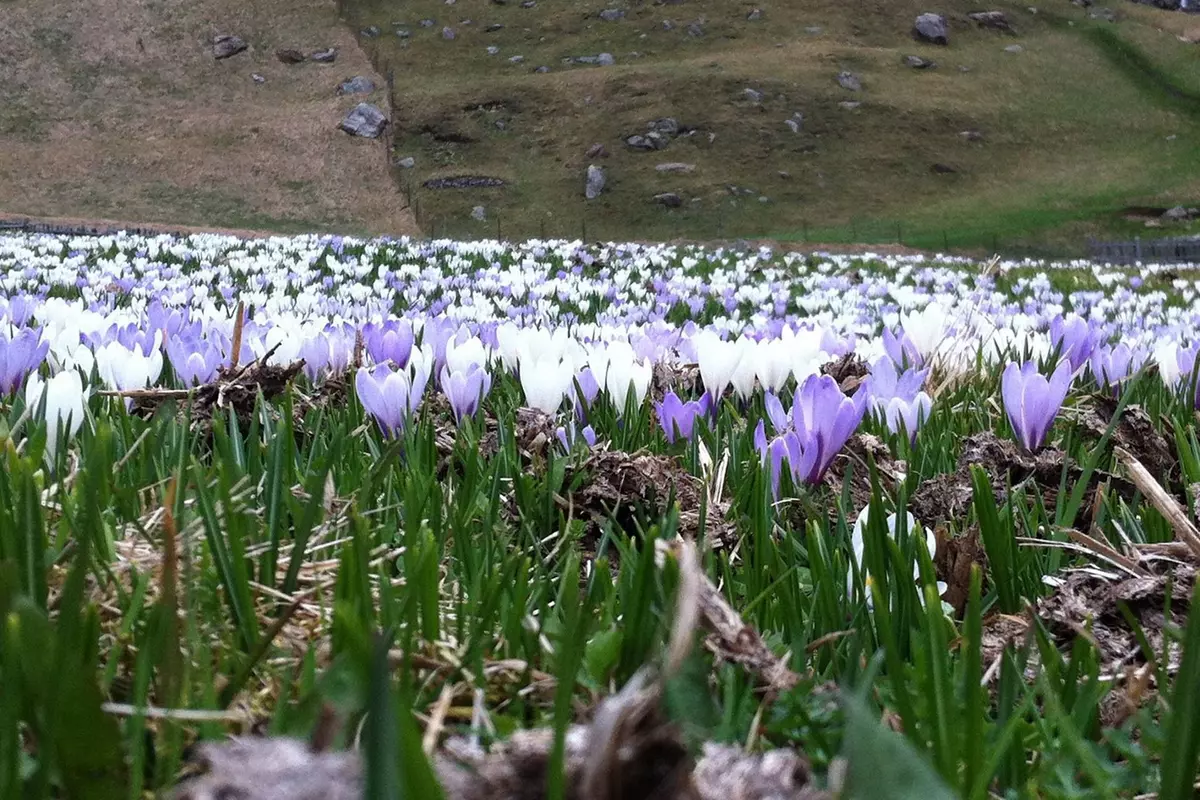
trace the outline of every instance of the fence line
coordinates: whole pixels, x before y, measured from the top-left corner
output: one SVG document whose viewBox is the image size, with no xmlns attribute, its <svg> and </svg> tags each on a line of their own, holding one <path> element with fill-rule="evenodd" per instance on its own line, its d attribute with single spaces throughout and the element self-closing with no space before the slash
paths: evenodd
<svg viewBox="0 0 1200 800">
<path fill-rule="evenodd" d="M 1089 258 L 1095 262 L 1127 265 L 1138 263 L 1200 263 L 1200 238 L 1170 238 L 1142 240 L 1138 237 L 1132 240 L 1120 242 L 1109 242 L 1089 241 Z"/>
</svg>

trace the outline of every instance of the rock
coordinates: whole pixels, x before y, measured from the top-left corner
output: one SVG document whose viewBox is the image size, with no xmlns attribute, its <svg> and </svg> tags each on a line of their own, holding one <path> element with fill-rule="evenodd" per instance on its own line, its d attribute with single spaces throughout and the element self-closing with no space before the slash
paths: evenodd
<svg viewBox="0 0 1200 800">
<path fill-rule="evenodd" d="M 364 38 L 372 39 L 380 37 L 381 32 L 380 27 L 372 25 L 361 30 L 360 33 Z"/>
<path fill-rule="evenodd" d="M 403 40 L 411 39 L 411 32 L 405 29 L 396 29 L 394 32 L 395 36 Z"/>
<path fill-rule="evenodd" d="M 863 104 L 859 101 L 842 101 L 837 105 L 845 110 L 856 110 Z"/>
<path fill-rule="evenodd" d="M 589 147 L 585 154 L 587 158 L 592 159 L 608 157 L 609 154 L 603 143 L 595 143 Z"/>
<path fill-rule="evenodd" d="M 498 23 L 490 24 L 484 29 L 486 33 L 492 33 L 497 32 L 504 29 L 505 25 Z"/>
<path fill-rule="evenodd" d="M 945 18 L 939 14 L 931 13 L 924 13 L 915 18 L 912 32 L 913 36 L 919 41 L 943 46 L 948 45 L 948 30 Z"/>
<path fill-rule="evenodd" d="M 521 8 L 526 9 L 531 9 L 537 6 L 536 0 L 524 0 L 520 5 Z"/>
<path fill-rule="evenodd" d="M 610 66 L 615 64 L 615 59 L 611 53 L 600 53 L 596 58 L 596 64 L 603 66 Z"/>
<path fill-rule="evenodd" d="M 441 36 L 445 40 L 454 40 L 456 37 L 456 33 L 454 29 L 448 26 L 442 28 Z"/>
<path fill-rule="evenodd" d="M 837 76 L 836 80 L 841 87 L 849 91 L 857 92 L 862 90 L 862 86 L 861 79 L 853 73 L 847 71 L 843 71 Z"/>
<path fill-rule="evenodd" d="M 648 128 L 650 131 L 655 132 L 672 137 L 677 136 L 681 130 L 681 126 L 675 118 L 668 117 L 656 119 L 649 123 Z"/>
<path fill-rule="evenodd" d="M 662 205 L 668 208 L 679 208 L 684 204 L 679 194 L 671 192 L 655 194 L 653 198 L 655 203 Z"/>
<path fill-rule="evenodd" d="M 748 87 L 743 90 L 743 95 L 746 99 L 755 104 L 759 104 L 763 101 L 764 97 L 763 93 L 750 87 Z"/>
<path fill-rule="evenodd" d="M 759 203 L 765 204 L 770 202 L 770 198 L 766 196 L 759 196 L 757 199 Z"/>
<path fill-rule="evenodd" d="M 1004 13 L 1000 11 L 992 11 L 987 11 L 970 13 L 966 15 L 980 27 L 999 31 L 1015 35 L 1015 31 Z"/>
<path fill-rule="evenodd" d="M 494 56 L 499 54 L 500 50 L 499 46 L 492 45 L 486 46 L 486 51 L 489 56 Z"/>
<path fill-rule="evenodd" d="M 478 205 L 473 207 L 471 215 L 474 220 L 482 222 L 486 220 L 486 211 L 485 207 L 481 205 Z"/>
<path fill-rule="evenodd" d="M 585 193 L 586 200 L 593 200 L 600 196 L 605 187 L 606 181 L 605 169 L 593 164 L 588 166 L 586 174 Z"/>
<path fill-rule="evenodd" d="M 335 48 L 330 48 L 312 53 L 309 57 L 309 60 L 318 63 L 334 63 L 337 56 L 337 52 Z"/>
<path fill-rule="evenodd" d="M 213 39 L 212 50 L 214 59 L 219 60 L 225 59 L 242 52 L 248 48 L 247 44 L 241 37 L 234 35 L 218 35 Z"/>
<path fill-rule="evenodd" d="M 692 37 L 697 38 L 704 36 L 705 32 L 705 29 L 701 21 L 695 21 L 687 25 L 687 34 Z"/>
<path fill-rule="evenodd" d="M 636 134 L 626 138 L 625 142 L 628 147 L 635 150 L 649 151 L 657 149 L 651 139 L 644 135 Z"/>
<path fill-rule="evenodd" d="M 610 8 L 599 12 L 598 16 L 601 20 L 609 22 L 615 22 L 625 18 L 625 11 L 620 9 Z"/>
<path fill-rule="evenodd" d="M 514 55 L 508 58 L 509 63 L 516 65 L 524 62 L 524 56 L 520 55 Z"/>
<path fill-rule="evenodd" d="M 266 78 L 262 75 L 258 73 L 252 73 L 250 77 L 254 83 L 259 84 L 263 84 L 266 82 Z"/>
<path fill-rule="evenodd" d="M 914 69 L 933 69 L 937 67 L 936 62 L 924 58 L 916 55 L 906 55 L 902 62 L 907 66 Z"/>
<path fill-rule="evenodd" d="M 668 19 L 662 21 L 661 26 L 664 31 L 670 31 L 675 29 L 675 24 L 672 20 Z"/>
<path fill-rule="evenodd" d="M 1112 9 L 1106 8 L 1100 8 L 1089 12 L 1089 16 L 1091 19 L 1102 20 L 1112 23 L 1117 22 L 1117 15 Z"/>
<path fill-rule="evenodd" d="M 405 169 L 411 169 L 415 167 L 416 162 L 414 157 L 408 156 L 400 159 L 395 162 L 396 166 Z"/>
<path fill-rule="evenodd" d="M 377 138 L 384 130 L 388 122 L 387 118 L 379 108 L 371 104 L 363 102 L 358 104 L 343 120 L 338 128 L 349 134 L 369 138 Z"/>
<path fill-rule="evenodd" d="M 550 72 L 550 67 L 543 65 L 534 68 L 533 72 L 537 74 L 544 74 Z"/>
<path fill-rule="evenodd" d="M 337 87 L 337 94 L 341 95 L 354 94 L 367 94 L 373 92 L 376 87 L 374 81 L 367 77 L 359 75 L 344 81 Z"/>
<path fill-rule="evenodd" d="M 810 26 L 805 28 L 805 32 L 810 35 L 819 35 L 823 33 L 823 28 L 820 26 Z"/>
<path fill-rule="evenodd" d="M 746 17 L 747 21 L 757 21 L 763 19 L 763 11 L 759 8 L 754 8 L 748 13 Z"/>
<path fill-rule="evenodd" d="M 486 176 L 468 176 L 456 176 L 430 179 L 422 183 L 423 187 L 429 189 L 468 189 L 503 188 L 508 185 L 504 179 Z"/>
<path fill-rule="evenodd" d="M 984 140 L 984 135 L 978 130 L 971 129 L 969 130 L 960 131 L 959 136 L 966 141 L 971 142 L 978 142 Z"/>
<path fill-rule="evenodd" d="M 950 165 L 938 162 L 931 165 L 930 170 L 936 174 L 956 174 L 960 170 Z"/>
<path fill-rule="evenodd" d="M 692 173 L 696 168 L 695 164 L 680 162 L 667 162 L 656 165 L 655 170 L 661 173 Z"/>
<path fill-rule="evenodd" d="M 1175 222 L 1188 220 L 1191 216 L 1187 208 L 1181 205 L 1169 209 L 1160 216 L 1162 220 Z"/>
<path fill-rule="evenodd" d="M 427 28 L 436 26 L 436 20 L 430 18 L 426 18 L 419 21 L 419 26 Z"/>
<path fill-rule="evenodd" d="M 1018 44 L 1014 44 L 1008 46 L 1004 48 L 1005 52 L 1011 53 L 1015 54 L 1023 52 L 1023 47 Z"/>
<path fill-rule="evenodd" d="M 296 64 L 304 62 L 308 57 L 301 51 L 289 48 L 282 48 L 277 50 L 275 54 L 278 60 L 286 64 Z"/>
<path fill-rule="evenodd" d="M 786 180 L 791 179 L 791 174 L 787 171 L 781 170 L 777 173 L 779 178 Z"/>
</svg>

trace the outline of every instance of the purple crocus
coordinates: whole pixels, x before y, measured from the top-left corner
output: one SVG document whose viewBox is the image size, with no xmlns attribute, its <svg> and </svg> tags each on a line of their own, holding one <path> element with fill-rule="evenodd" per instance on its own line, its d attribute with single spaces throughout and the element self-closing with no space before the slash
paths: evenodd
<svg viewBox="0 0 1200 800">
<path fill-rule="evenodd" d="M 491 387 L 491 377 L 483 367 L 475 363 L 470 363 L 465 370 L 450 372 L 448 368 L 443 368 L 440 374 L 441 388 L 446 395 L 457 423 L 461 424 L 462 420 L 475 414 Z"/>
<path fill-rule="evenodd" d="M 395 438 L 419 406 L 428 376 L 423 369 L 404 369 L 394 370 L 386 364 L 381 364 L 369 369 L 364 366 L 357 371 L 355 381 L 356 393 L 364 409 L 375 419 L 386 437 Z"/>
<path fill-rule="evenodd" d="M 365 348 L 373 361 L 378 364 L 390 361 L 401 369 L 407 366 L 415 340 L 414 333 L 410 322 L 406 320 L 393 320 L 378 324 L 368 324 L 363 327 L 363 339 Z"/>
<path fill-rule="evenodd" d="M 1099 386 L 1116 389 L 1120 383 L 1128 379 L 1142 367 L 1148 356 L 1144 351 L 1132 349 L 1123 342 L 1113 346 L 1102 346 L 1095 349 L 1089 361 L 1091 371 Z"/>
<path fill-rule="evenodd" d="M 1003 404 L 1008 418 L 1019 442 L 1030 453 L 1040 448 L 1064 400 L 1072 382 L 1072 369 L 1068 360 L 1061 361 L 1049 379 L 1040 374 L 1035 361 L 1028 361 L 1019 367 L 1016 363 L 1010 363 L 1003 373 L 1001 384 Z"/>
<path fill-rule="evenodd" d="M 1082 317 L 1073 314 L 1067 317 L 1057 316 L 1051 321 L 1050 328 L 1051 343 L 1061 358 L 1067 360 L 1071 365 L 1072 374 L 1078 372 L 1088 361 L 1100 340 L 1099 330 Z"/>
<path fill-rule="evenodd" d="M 882 336 L 882 343 L 885 351 L 890 359 L 898 366 L 912 365 L 920 366 L 925 362 L 916 345 L 908 334 L 901 329 L 898 334 L 885 327 Z"/>
<path fill-rule="evenodd" d="M 581 418 L 589 410 L 599 394 L 601 388 L 593 371 L 590 366 L 586 366 L 575 376 L 571 389 L 572 403 Z M 575 384 L 579 385 L 577 390 Z"/>
<path fill-rule="evenodd" d="M 205 339 L 184 339 L 178 336 L 172 336 L 168 341 L 165 347 L 168 360 L 179 381 L 186 387 L 210 383 L 216 376 L 218 368 L 224 361 L 222 348 Z"/>
<path fill-rule="evenodd" d="M 595 432 L 591 425 L 586 426 L 581 429 L 577 429 L 574 419 L 568 421 L 567 426 L 559 426 L 556 430 L 556 437 L 565 452 L 569 454 L 576 445 L 582 440 L 589 449 L 595 446 L 597 438 Z"/>
<path fill-rule="evenodd" d="M 708 415 L 711 401 L 707 392 L 698 400 L 683 402 L 674 392 L 668 392 L 662 402 L 654 404 L 660 424 L 669 443 L 674 444 L 678 437 L 690 441 L 693 436 L 695 421 Z"/>
<path fill-rule="evenodd" d="M 41 333 L 37 330 L 24 328 L 10 338 L 0 334 L 0 396 L 8 396 L 20 389 L 27 375 L 38 368 L 46 357 L 50 343 L 41 340 Z"/>
<path fill-rule="evenodd" d="M 911 368 L 899 375 L 893 360 L 889 357 L 882 357 L 872 366 L 871 373 L 862 390 L 868 393 L 874 412 L 883 419 L 890 431 L 895 434 L 905 431 L 911 444 L 915 443 L 918 428 L 928 418 L 933 401 L 922 389 L 928 371 Z"/>
</svg>

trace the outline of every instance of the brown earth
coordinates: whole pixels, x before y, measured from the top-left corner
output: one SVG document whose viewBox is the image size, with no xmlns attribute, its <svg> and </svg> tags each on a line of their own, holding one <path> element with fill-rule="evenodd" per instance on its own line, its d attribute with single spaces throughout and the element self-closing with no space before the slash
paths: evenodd
<svg viewBox="0 0 1200 800">
<path fill-rule="evenodd" d="M 325 230 L 377 234 L 416 233 L 415 222 L 384 167 L 385 143 L 348 136 L 336 129 L 341 117 L 362 98 L 387 108 L 386 90 L 330 0 L 93 0 L 0 0 L 0 209 L 16 215 L 109 219 L 251 231 L 300 232 Z M 331 46 L 338 49 L 336 64 L 282 64 L 274 50 L 287 47 L 311 52 Z M 250 47 L 225 61 L 213 59 L 212 37 L 225 33 L 241 36 Z M 337 97 L 338 83 L 354 75 L 369 76 L 381 87 L 369 96 Z M 250 77 L 255 72 L 267 79 L 261 86 Z"/>
</svg>

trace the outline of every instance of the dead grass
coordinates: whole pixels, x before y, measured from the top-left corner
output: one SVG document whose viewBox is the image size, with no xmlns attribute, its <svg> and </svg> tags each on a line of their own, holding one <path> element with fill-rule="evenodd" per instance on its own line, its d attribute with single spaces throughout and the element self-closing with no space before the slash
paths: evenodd
<svg viewBox="0 0 1200 800">
<path fill-rule="evenodd" d="M 0 209 L 12 213 L 280 231 L 323 229 L 398 234 L 415 232 L 413 221 L 386 172 L 384 144 L 351 138 L 335 129 L 341 117 L 358 100 L 335 97 L 335 86 L 346 77 L 362 73 L 383 84 L 327 0 L 88 0 L 27 0 L 6 4 L 0 34 Z M 284 66 L 273 55 L 278 46 L 314 50 L 333 45 L 339 49 L 337 63 Z M 221 62 L 212 59 L 210 41 L 217 33 L 235 33 L 251 44 L 248 51 Z M 256 71 L 267 79 L 262 86 L 250 79 Z M 385 106 L 384 89 L 370 98 Z"/>
</svg>

